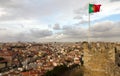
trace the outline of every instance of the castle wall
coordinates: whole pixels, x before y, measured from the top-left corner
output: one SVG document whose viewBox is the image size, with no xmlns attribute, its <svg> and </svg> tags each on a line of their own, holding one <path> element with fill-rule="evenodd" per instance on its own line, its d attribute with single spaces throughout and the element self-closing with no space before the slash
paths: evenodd
<svg viewBox="0 0 120 76">
<path fill-rule="evenodd" d="M 84 53 L 84 59 L 83 57 L 84 65 L 86 69 L 87 70 L 85 74 L 87 74 L 84 76 L 90 76 L 90 74 L 92 74 L 91 76 L 102 76 L 100 75 L 105 76 L 114 76 L 114 73 L 111 73 L 116 70 L 114 69 L 116 65 L 116 63 L 118 64 L 120 60 L 120 59 L 117 58 L 120 58 L 118 55 L 120 54 L 120 53 L 116 52 L 118 53 L 115 52 L 116 48 L 115 50 L 116 44 L 114 43 L 106 43 L 102 42 L 96 43 L 91 42 L 91 43 L 84 42 L 82 45 Z M 96 74 L 96 73 L 100 73 L 101 74 Z M 118 51 L 118 46 L 117 49 Z"/>
</svg>

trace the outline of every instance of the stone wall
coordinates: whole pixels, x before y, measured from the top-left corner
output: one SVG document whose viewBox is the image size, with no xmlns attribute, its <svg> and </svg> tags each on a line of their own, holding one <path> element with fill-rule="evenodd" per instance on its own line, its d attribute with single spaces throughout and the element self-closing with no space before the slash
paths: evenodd
<svg viewBox="0 0 120 76">
<path fill-rule="evenodd" d="M 115 60 L 116 66 L 117 64 L 120 68 L 120 44 L 117 44 L 115 50 L 116 55 L 115 56 Z"/>
<path fill-rule="evenodd" d="M 115 72 L 119 70 L 120 71 L 118 66 L 116 65 L 119 65 L 120 59 L 119 55 L 120 55 L 119 49 L 120 51 L 120 47 L 119 45 L 115 43 L 111 43 L 97 42 L 96 43 L 94 42 L 89 43 L 85 42 L 84 43 L 83 41 L 82 46 L 84 52 L 84 56 L 83 61 L 84 59 L 84 65 L 86 70 L 85 72 L 85 76 L 120 76 L 120 74 L 119 74 Z"/>
</svg>

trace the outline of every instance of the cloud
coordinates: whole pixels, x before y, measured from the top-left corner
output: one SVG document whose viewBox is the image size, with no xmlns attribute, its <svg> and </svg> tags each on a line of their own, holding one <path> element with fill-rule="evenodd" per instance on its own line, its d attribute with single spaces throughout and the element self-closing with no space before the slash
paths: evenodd
<svg viewBox="0 0 120 76">
<path fill-rule="evenodd" d="M 120 1 L 120 0 L 110 0 L 111 2 Z"/>
<path fill-rule="evenodd" d="M 86 20 L 82 20 L 81 19 L 80 24 L 88 23 L 88 19 L 86 22 Z"/>
<path fill-rule="evenodd" d="M 80 16 L 76 16 L 72 19 L 82 19 L 84 17 Z"/>
<path fill-rule="evenodd" d="M 61 28 L 59 24 L 55 24 L 53 27 L 54 30 L 60 30 Z"/>
<path fill-rule="evenodd" d="M 120 22 L 105 21 L 103 22 L 97 23 L 93 25 L 90 29 L 90 36 L 92 37 L 90 37 L 92 41 L 98 41 L 96 40 L 101 41 L 109 41 L 107 40 L 112 41 L 119 41 L 120 35 L 120 30 L 119 32 L 120 28 L 119 24 Z M 88 38 L 88 29 L 82 28 L 79 26 L 74 26 L 70 27 L 68 26 L 64 26 L 63 29 L 64 30 L 60 33 L 59 32 L 59 36 L 61 34 L 64 35 L 64 39 L 67 39 L 71 41 L 71 40 L 74 41 L 87 40 Z"/>
<path fill-rule="evenodd" d="M 53 9 L 49 10 L 50 8 L 49 7 L 42 4 L 37 0 L 32 1 L 26 0 L 18 1 L 20 0 L 5 0 L 3 1 L 4 0 L 0 1 L 0 5 L 3 9 L 4 7 L 4 10 L 2 10 L 8 14 L 1 16 L 0 20 L 1 19 L 2 20 L 15 20 L 28 19 L 32 19 L 42 17 L 46 15 L 51 15 L 49 14 L 53 13 Z"/>
<path fill-rule="evenodd" d="M 93 38 L 102 38 L 103 41 L 104 39 L 105 38 L 109 38 L 107 39 L 112 38 L 110 39 L 115 38 L 117 38 L 115 37 L 120 38 L 120 30 L 119 32 L 120 29 L 119 22 L 113 23 L 115 22 L 103 22 L 95 25 L 91 28 L 91 33 L 93 34 L 91 34 Z M 113 41 L 115 40 L 110 40 Z"/>
<path fill-rule="evenodd" d="M 88 29 L 86 28 L 81 28 L 83 27 L 73 25 L 73 26 L 66 25 L 65 27 L 64 25 L 62 29 L 61 27 L 61 31 L 57 32 L 54 35 L 53 31 L 46 29 L 42 30 L 44 29 L 39 29 L 37 28 L 31 29 L 28 31 L 15 32 L 8 29 L 6 30 L 0 30 L 0 31 L 2 34 L 0 36 L 0 40 L 3 41 L 41 41 L 39 42 L 44 41 L 44 42 L 47 41 L 49 42 L 54 41 L 58 41 L 62 42 L 67 41 L 73 42 L 71 41 L 80 41 L 87 40 L 88 38 Z M 105 21 L 103 22 L 97 23 L 93 25 L 90 29 L 91 29 L 90 32 L 91 40 L 95 41 L 99 40 L 97 41 L 119 41 L 120 35 L 120 25 L 119 27 L 120 22 Z M 7 32 L 11 32 L 10 34 Z"/>
<path fill-rule="evenodd" d="M 108 17 L 112 15 L 120 14 L 120 10 L 119 9 L 120 5 L 118 4 L 120 4 L 120 0 L 98 0 L 100 1 L 97 0 L 93 2 L 90 3 L 101 4 L 102 5 L 100 11 L 101 12 L 90 14 L 91 20 L 92 21 L 99 20 L 103 18 Z M 88 7 L 89 3 L 86 2 L 83 7 L 77 9 L 73 12 L 77 15 L 74 17 L 73 18 L 73 19 L 77 19 L 83 21 L 81 20 L 86 21 L 88 20 L 89 13 L 88 12 Z"/>
<path fill-rule="evenodd" d="M 2 31 L 8 30 L 5 28 L 0 28 L 1 32 Z"/>
<path fill-rule="evenodd" d="M 47 29 L 43 30 L 39 29 L 30 29 L 29 31 L 15 32 L 11 30 L 0 30 L 0 31 L 2 34 L 0 36 L 0 40 L 3 41 L 7 42 L 8 40 L 8 42 L 17 41 L 31 41 L 29 42 L 34 41 L 35 41 L 39 40 L 43 38 L 43 39 L 52 35 L 52 31 L 51 31 Z M 9 34 L 9 32 L 10 32 L 10 33 Z"/>
<path fill-rule="evenodd" d="M 65 14 L 61 12 L 66 12 L 64 13 L 72 11 L 76 6 L 79 6 L 77 5 L 76 4 L 81 1 L 77 0 L 73 1 L 67 0 L 50 0 L 52 1 L 46 0 L 40 0 L 42 1 L 36 0 L 30 0 L 32 1 L 28 0 L 0 0 L 0 7 L 4 9 L 3 11 L 7 13 L 6 14 L 0 17 L 1 20 L 14 20 L 29 19 L 39 19 L 37 18 L 41 19 L 47 16 L 52 16 L 59 15 L 59 13 L 61 14 Z"/>
<path fill-rule="evenodd" d="M 30 32 L 33 37 L 41 38 L 45 37 L 50 36 L 52 35 L 52 31 L 48 30 L 43 30 L 35 29 L 31 29 Z"/>
<path fill-rule="evenodd" d="M 91 31 L 96 32 L 103 32 L 110 31 L 112 27 L 113 28 L 116 26 L 112 26 L 115 24 L 113 22 L 107 21 L 108 22 L 97 23 L 93 26 L 92 27 Z"/>
<path fill-rule="evenodd" d="M 70 26 L 72 27 L 68 26 L 64 26 L 66 27 L 63 27 L 63 32 L 61 32 L 69 38 L 74 38 L 72 39 L 81 38 L 85 38 L 87 35 L 86 29 L 84 29 L 79 26 Z"/>
<path fill-rule="evenodd" d="M 76 14 L 75 18 L 74 16 L 73 19 L 77 19 L 82 20 L 84 16 L 87 16 L 88 14 L 88 4 L 90 3 L 86 2 L 83 6 L 75 10 L 74 11 L 75 15 Z"/>
<path fill-rule="evenodd" d="M 87 40 L 88 32 L 88 28 L 83 26 L 88 22 L 88 0 L 63 0 L 0 0 L 0 31 L 1 33 L 0 40 L 7 41 L 52 41 L 72 41 Z M 103 6 L 101 6 L 101 11 L 98 13 L 91 14 L 91 23 L 93 24 L 91 27 L 91 36 L 93 40 L 96 40 L 96 38 L 100 40 L 110 40 L 114 41 L 115 40 L 119 40 L 120 33 L 119 31 L 120 29 L 119 22 L 111 21 L 107 21 L 107 22 L 102 20 L 103 18 L 107 20 L 106 16 L 107 17 L 111 17 L 111 16 L 116 14 L 120 14 L 120 1 L 118 0 L 93 0 L 95 1 L 90 3 L 99 3 Z M 101 22 L 98 23 L 94 22 L 97 20 Z M 52 26 L 50 26 L 54 24 L 56 25 Z M 55 24 L 55 23 L 59 23 L 60 24 Z"/>
</svg>

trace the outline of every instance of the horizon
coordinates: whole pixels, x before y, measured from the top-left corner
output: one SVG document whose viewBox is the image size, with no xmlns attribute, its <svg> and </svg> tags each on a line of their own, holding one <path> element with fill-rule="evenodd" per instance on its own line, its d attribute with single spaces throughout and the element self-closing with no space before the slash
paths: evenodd
<svg viewBox="0 0 120 76">
<path fill-rule="evenodd" d="M 66 41 L 62 42 L 63 41 L 59 42 L 61 41 L 57 42 L 59 41 L 53 42 L 54 41 L 48 42 L 39 42 L 35 41 L 37 42 L 32 41 L 34 42 L 28 41 L 30 42 L 26 41 L 13 41 L 15 42 L 11 41 L 13 42 L 0 42 L 0 44 L 7 43 L 11 43 L 9 44 L 14 43 L 33 43 L 40 44 L 44 43 L 42 44 L 47 43 L 85 43 L 83 42 L 92 43 L 120 43 L 119 41 L 82 41 L 70 42 L 66 42 L 68 41 L 64 42 Z"/>
</svg>

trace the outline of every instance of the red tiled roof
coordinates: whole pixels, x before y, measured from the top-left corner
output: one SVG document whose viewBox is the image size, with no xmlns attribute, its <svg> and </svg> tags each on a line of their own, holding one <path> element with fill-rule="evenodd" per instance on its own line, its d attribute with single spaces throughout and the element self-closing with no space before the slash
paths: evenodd
<svg viewBox="0 0 120 76">
<path fill-rule="evenodd" d="M 0 56 L 12 56 L 13 55 L 11 51 L 5 51 L 7 50 L 3 51 L 3 49 L 0 53 Z"/>
<path fill-rule="evenodd" d="M 30 73 L 28 72 L 21 72 L 22 76 L 29 76 Z"/>
<path fill-rule="evenodd" d="M 37 70 L 33 70 L 26 72 L 22 72 L 22 74 L 21 72 L 22 76 L 29 76 L 30 73 L 31 76 L 35 76 L 39 74 L 39 71 Z"/>
</svg>

